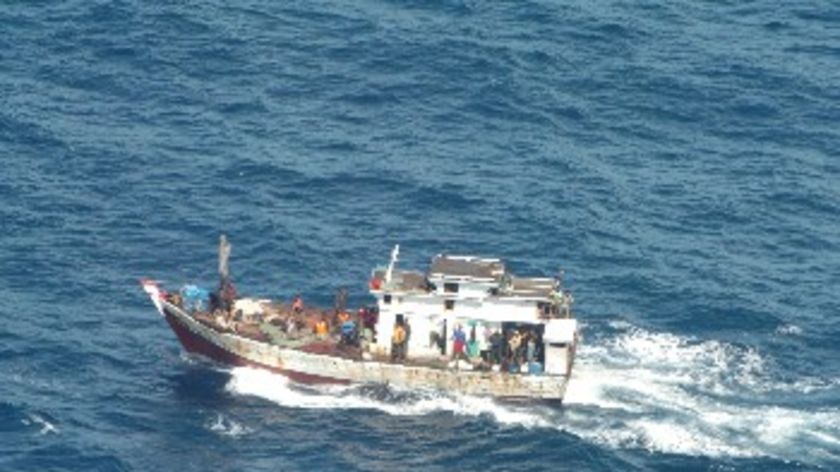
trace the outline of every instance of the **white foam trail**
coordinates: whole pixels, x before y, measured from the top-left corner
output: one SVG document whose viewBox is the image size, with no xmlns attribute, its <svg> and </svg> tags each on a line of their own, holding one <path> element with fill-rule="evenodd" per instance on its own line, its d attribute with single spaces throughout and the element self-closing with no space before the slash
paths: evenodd
<svg viewBox="0 0 840 472">
<path fill-rule="evenodd" d="M 287 407 L 314 409 L 374 409 L 396 416 L 419 416 L 438 411 L 449 411 L 455 414 L 471 416 L 488 415 L 503 424 L 513 424 L 529 427 L 547 427 L 551 425 L 536 413 L 527 408 L 518 409 L 499 406 L 492 399 L 466 396 L 450 396 L 427 392 L 418 398 L 403 402 L 392 402 L 374 399 L 359 393 L 352 387 L 323 387 L 302 389 L 284 376 L 259 369 L 243 367 L 233 369 L 231 379 L 226 388 L 232 393 L 257 396 Z"/>
<path fill-rule="evenodd" d="M 227 387 L 232 393 L 258 396 L 288 407 L 322 409 L 375 409 L 391 415 L 423 415 L 438 411 L 448 411 L 458 415 L 476 416 L 485 415 L 504 425 L 560 429 L 596 443 L 618 448 L 642 448 L 652 451 L 702 456 L 752 457 L 765 456 L 802 461 L 838 460 L 837 446 L 840 442 L 840 409 L 833 407 L 801 409 L 776 403 L 779 392 L 800 398 L 812 392 L 838 388 L 838 380 L 804 379 L 783 383 L 769 375 L 766 361 L 756 350 L 715 341 L 697 341 L 665 333 L 653 333 L 627 325 L 612 327 L 624 331 L 613 337 L 582 345 L 562 410 L 548 408 L 498 404 L 490 399 L 465 396 L 424 393 L 402 402 L 373 399 L 352 387 L 302 389 L 284 377 L 263 370 L 236 368 Z"/>
<path fill-rule="evenodd" d="M 800 379 L 792 383 L 783 383 L 767 373 L 767 364 L 757 351 L 715 341 L 700 342 L 668 334 L 633 328 L 617 336 L 595 344 L 582 346 L 565 401 L 570 413 L 578 406 L 609 410 L 611 421 L 605 426 L 604 415 L 598 413 L 566 414 L 566 423 L 558 426 L 574 434 L 617 447 L 639 447 L 654 451 L 694 455 L 743 457 L 764 456 L 802 460 L 810 456 L 836 457 L 836 442 L 840 440 L 840 409 L 831 407 L 800 409 L 774 404 L 775 394 L 784 393 L 801 397 L 815 390 L 823 390 L 837 387 L 837 380 Z"/>
</svg>

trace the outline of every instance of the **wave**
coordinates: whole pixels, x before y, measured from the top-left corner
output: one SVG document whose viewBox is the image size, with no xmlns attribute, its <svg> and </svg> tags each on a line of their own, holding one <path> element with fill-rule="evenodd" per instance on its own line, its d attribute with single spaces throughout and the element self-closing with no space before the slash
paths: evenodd
<svg viewBox="0 0 840 472">
<path fill-rule="evenodd" d="M 803 330 L 799 326 L 792 324 L 787 324 L 778 326 L 775 331 L 776 334 L 785 335 L 799 336 L 803 334 Z"/>
<path fill-rule="evenodd" d="M 59 430 L 54 424 L 43 417 L 43 416 L 36 413 L 28 413 L 26 418 L 21 420 L 21 423 L 27 426 L 31 425 L 40 427 L 39 432 L 40 435 L 55 434 L 59 434 Z"/>
<path fill-rule="evenodd" d="M 220 413 L 213 420 L 209 421 L 206 426 L 209 430 L 225 436 L 239 437 L 251 433 L 252 429 Z"/>
<path fill-rule="evenodd" d="M 791 406 L 780 401 L 785 395 L 798 398 L 797 405 L 806 404 L 801 397 L 819 392 L 833 397 L 840 383 L 837 379 L 800 378 L 785 382 L 774 377 L 766 359 L 756 349 L 715 341 L 700 341 L 667 333 L 655 333 L 626 324 L 613 325 L 614 335 L 582 344 L 574 373 L 562 408 L 501 404 L 491 399 L 426 391 L 403 391 L 389 387 L 306 387 L 298 385 L 279 375 L 251 368 L 234 368 L 226 389 L 235 394 L 258 396 L 285 407 L 316 409 L 375 409 L 390 415 L 418 416 L 445 410 L 457 415 L 490 417 L 500 425 L 556 429 L 608 447 L 644 449 L 657 452 L 716 457 L 767 457 L 816 463 L 840 460 L 840 409 L 826 405 L 809 408 Z"/>
</svg>

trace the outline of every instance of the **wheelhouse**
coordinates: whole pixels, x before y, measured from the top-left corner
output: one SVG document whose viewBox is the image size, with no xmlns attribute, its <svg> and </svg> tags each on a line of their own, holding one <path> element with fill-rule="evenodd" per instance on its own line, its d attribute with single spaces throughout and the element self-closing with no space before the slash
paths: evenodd
<svg viewBox="0 0 840 472">
<path fill-rule="evenodd" d="M 375 340 L 368 348 L 372 355 L 389 356 L 393 348 L 392 335 L 396 325 L 405 326 L 409 334 L 404 354 L 410 360 L 436 359 L 453 356 L 453 341 L 459 328 L 479 359 L 474 364 L 491 365 L 494 370 L 514 368 L 523 372 L 566 375 L 570 372 L 577 332 L 577 323 L 571 312 L 572 296 L 562 288 L 559 278 L 518 277 L 508 272 L 502 260 L 470 256 L 438 255 L 433 258 L 427 271 L 400 270 L 396 266 L 399 249 L 397 245 L 388 266 L 372 270 L 369 292 L 376 298 L 379 312 Z M 510 339 L 518 334 L 533 342 L 533 346 L 522 345 L 522 358 L 517 362 L 510 362 L 517 354 Z"/>
</svg>

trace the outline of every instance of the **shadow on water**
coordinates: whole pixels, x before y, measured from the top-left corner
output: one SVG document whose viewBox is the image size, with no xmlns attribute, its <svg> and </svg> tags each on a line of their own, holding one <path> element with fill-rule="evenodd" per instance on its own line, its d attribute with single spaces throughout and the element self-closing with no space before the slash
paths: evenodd
<svg viewBox="0 0 840 472">
<path fill-rule="evenodd" d="M 190 358 L 189 363 L 183 366 L 183 368 L 166 376 L 172 385 L 174 395 L 180 400 L 194 404 L 199 403 L 207 404 L 234 403 L 225 387 L 231 378 L 231 373 L 206 360 L 202 359 Z"/>
</svg>

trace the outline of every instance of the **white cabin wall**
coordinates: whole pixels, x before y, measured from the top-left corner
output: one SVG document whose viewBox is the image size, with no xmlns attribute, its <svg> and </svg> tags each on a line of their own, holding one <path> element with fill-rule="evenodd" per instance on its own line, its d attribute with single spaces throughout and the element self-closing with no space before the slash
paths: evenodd
<svg viewBox="0 0 840 472">
<path fill-rule="evenodd" d="M 562 347 L 553 346 L 547 344 L 545 348 L 545 360 L 544 373 L 552 375 L 565 375 L 568 371 L 568 365 L 570 357 L 570 348 L 568 346 Z"/>
<path fill-rule="evenodd" d="M 376 327 L 376 343 L 374 346 L 374 354 L 385 355 L 390 355 L 391 351 L 391 343 L 396 316 L 395 312 L 391 310 L 391 305 L 380 304 L 379 318 Z"/>
<path fill-rule="evenodd" d="M 437 329 L 437 325 L 443 314 L 444 307 L 441 299 L 424 295 L 406 295 L 403 301 L 401 313 L 405 316 L 411 327 L 411 336 L 409 340 L 407 357 L 416 357 L 435 356 L 441 354 L 436 346 L 432 346 L 429 339 L 431 332 Z"/>
<path fill-rule="evenodd" d="M 438 331 L 444 319 L 447 326 L 445 353 L 449 354 L 451 350 L 451 337 L 456 325 L 460 323 L 465 331 L 469 331 L 468 325 L 471 319 L 497 327 L 503 322 L 541 323 L 536 300 L 511 297 L 494 297 L 487 301 L 486 287 L 479 284 L 472 284 L 481 287 L 482 297 L 468 297 L 469 290 L 462 292 L 462 286 L 457 294 L 447 293 L 445 297 L 434 293 L 415 292 L 403 293 L 392 293 L 390 305 L 383 302 L 383 293 L 376 294 L 380 313 L 377 328 L 377 342 L 374 346 L 374 352 L 380 354 L 391 354 L 391 339 L 397 315 L 401 314 L 410 322 L 411 330 L 407 356 L 412 357 L 437 356 L 441 354 L 437 346 L 431 345 L 429 337 L 432 331 Z M 454 310 L 445 310 L 445 303 L 448 299 L 455 300 Z M 476 331 L 479 337 L 484 333 L 481 328 Z M 442 292 L 442 284 L 438 289 Z"/>
<path fill-rule="evenodd" d="M 466 318 L 496 322 L 520 322 L 533 323 L 539 321 L 538 313 L 535 301 L 528 301 L 512 299 L 508 300 L 501 299 L 495 300 L 491 303 L 484 303 L 479 300 L 457 300 L 453 312 L 454 316 L 458 318 Z"/>
<path fill-rule="evenodd" d="M 536 301 L 532 299 L 523 299 L 511 297 L 499 297 L 485 303 L 484 299 L 469 298 L 461 296 L 453 297 L 451 293 L 446 297 L 423 293 L 408 293 L 404 294 L 392 294 L 392 304 L 385 304 L 380 297 L 379 302 L 380 313 L 390 311 L 396 314 L 448 315 L 453 318 L 460 318 L 464 317 L 499 322 L 505 321 L 516 322 L 535 322 L 539 320 L 539 314 Z M 455 303 L 454 309 L 450 311 L 444 309 L 446 299 L 453 299 Z"/>
<path fill-rule="evenodd" d="M 411 327 L 411 335 L 408 344 L 408 348 L 407 357 L 411 358 L 418 357 L 440 356 L 440 352 L 436 346 L 431 344 L 430 339 L 430 335 L 432 331 L 436 330 L 437 320 L 440 320 L 439 316 L 433 316 L 417 314 L 413 314 L 406 317 Z"/>
<path fill-rule="evenodd" d="M 476 284 L 459 284 L 459 291 L 458 293 L 459 297 L 468 298 L 476 298 L 481 299 L 485 298 L 489 296 L 488 291 L 491 287 L 485 284 L 480 285 Z"/>
<path fill-rule="evenodd" d="M 436 329 L 437 322 L 442 319 L 444 308 L 442 299 L 424 294 L 406 293 L 402 294 L 392 294 L 392 302 L 385 305 L 380 296 L 378 305 L 380 312 L 377 328 L 377 337 L 376 352 L 390 355 L 393 331 L 398 315 L 402 315 L 410 323 L 411 335 L 408 344 L 407 357 L 414 357 L 435 356 L 441 354 L 436 346 L 431 346 L 429 339 L 430 333 Z"/>
</svg>

